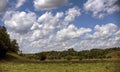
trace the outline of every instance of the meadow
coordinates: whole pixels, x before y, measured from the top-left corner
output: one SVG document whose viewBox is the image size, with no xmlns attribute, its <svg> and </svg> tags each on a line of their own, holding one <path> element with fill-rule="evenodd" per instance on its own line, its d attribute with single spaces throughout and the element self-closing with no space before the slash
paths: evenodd
<svg viewBox="0 0 120 72">
<path fill-rule="evenodd" d="M 120 72 L 119 67 L 120 69 L 120 63 L 112 63 L 108 62 L 107 64 L 107 62 L 103 63 L 18 63 L 10 62 L 6 62 L 4 63 L 0 63 L 0 72 Z"/>
</svg>

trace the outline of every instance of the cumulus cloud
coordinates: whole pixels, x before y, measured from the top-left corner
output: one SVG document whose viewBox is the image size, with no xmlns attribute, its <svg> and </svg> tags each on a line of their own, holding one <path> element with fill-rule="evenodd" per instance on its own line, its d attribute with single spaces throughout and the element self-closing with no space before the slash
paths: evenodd
<svg viewBox="0 0 120 72">
<path fill-rule="evenodd" d="M 18 8 L 22 6 L 25 2 L 27 0 L 17 0 L 16 8 Z"/>
<path fill-rule="evenodd" d="M 77 50 L 89 49 L 94 48 L 98 48 L 103 47 L 101 48 L 109 47 L 120 46 L 120 29 L 116 24 L 112 23 L 105 24 L 100 26 L 101 25 L 97 25 L 93 28 L 95 29 L 88 28 L 84 28 L 80 27 L 80 28 L 77 27 L 73 24 L 70 23 L 76 19 L 76 17 L 77 17 L 81 15 L 80 9 L 75 7 L 69 9 L 64 12 L 57 12 L 56 14 L 52 14 L 52 12 L 46 12 L 43 14 L 39 16 L 35 16 L 37 15 L 33 12 L 15 11 L 7 11 L 5 15 L 4 16 L 4 23 L 8 30 L 8 32 L 10 35 L 11 39 L 16 39 L 19 44 L 21 50 L 25 53 L 33 53 L 42 51 L 57 50 L 65 50 L 72 47 L 76 49 Z"/>
<path fill-rule="evenodd" d="M 120 11 L 120 6 L 117 4 L 115 4 L 119 1 L 117 0 L 87 0 L 87 1 L 84 5 L 84 9 L 87 11 L 92 12 L 92 13 L 94 17 L 102 18 L 103 17 L 107 14 L 112 14 L 112 13 Z"/>
<path fill-rule="evenodd" d="M 68 27 L 63 29 L 59 31 L 58 31 L 56 36 L 58 41 L 61 40 L 59 41 L 63 40 L 63 41 L 71 39 L 77 39 L 75 38 L 79 39 L 82 34 L 83 36 L 83 34 L 91 31 L 91 29 L 87 28 L 81 28 L 79 29 L 74 26 L 74 25 L 69 25 Z"/>
<path fill-rule="evenodd" d="M 68 0 L 34 0 L 34 6 L 36 9 L 37 10 L 47 10 L 54 9 L 66 3 L 67 3 Z"/>
<path fill-rule="evenodd" d="M 80 16 L 81 15 L 80 10 L 80 9 L 76 7 L 72 7 L 74 8 L 70 8 L 67 12 L 66 10 L 66 14 L 65 21 L 68 22 L 74 21 L 74 20 L 76 16 Z"/>
<path fill-rule="evenodd" d="M 31 48 L 35 48 L 36 49 L 32 49 L 32 52 L 45 50 L 53 50 L 53 46 L 57 46 L 59 47 L 55 49 L 58 50 L 56 49 L 60 50 L 65 50 L 60 48 L 63 48 L 60 46 L 65 46 L 65 44 L 61 42 L 57 41 L 56 40 L 56 36 L 57 32 L 63 29 L 64 29 L 65 26 L 72 26 L 68 24 L 72 21 L 67 21 L 67 24 L 65 20 L 67 16 L 71 13 L 67 14 L 67 12 L 71 12 L 73 11 L 74 15 L 73 13 L 72 18 L 73 19 L 72 22 L 78 15 L 79 17 L 80 12 L 78 8 L 71 8 L 67 10 L 66 10 L 65 14 L 64 12 L 58 12 L 55 14 L 50 13 L 52 12 L 47 12 L 43 14 L 42 15 L 37 17 L 35 13 L 31 12 L 27 12 L 21 11 L 23 12 L 15 11 L 7 11 L 5 15 L 4 16 L 4 23 L 7 28 L 11 38 L 13 39 L 17 39 L 18 42 L 21 49 L 22 50 L 25 52 L 31 52 Z M 74 26 L 75 27 L 76 31 L 74 32 L 78 32 L 79 35 L 79 31 L 76 30 L 78 30 L 80 30 Z M 78 12 L 77 13 L 76 15 L 74 12 Z M 30 51 L 26 51 L 28 50 L 30 49 Z M 68 45 L 70 44 L 68 43 L 67 43 Z M 50 49 L 45 49 L 48 48 Z M 50 44 L 51 43 L 53 44 Z M 29 49 L 26 49 L 27 48 Z"/>
<path fill-rule="evenodd" d="M 61 28 L 62 24 L 63 25 L 60 19 L 61 19 L 62 16 L 63 18 L 63 12 L 59 12 L 55 15 L 54 16 L 51 12 L 47 12 L 42 15 L 38 17 L 37 22 L 36 24 L 35 22 L 31 28 L 32 31 L 33 29 L 32 39 L 37 40 L 35 39 L 43 38 L 51 34 L 57 29 Z"/>
<path fill-rule="evenodd" d="M 3 12 L 8 1 L 9 0 L 0 0 L 0 12 Z"/>
<path fill-rule="evenodd" d="M 13 32 L 11 33 L 10 34 L 10 35 L 12 39 L 16 38 L 20 45 L 21 49 L 25 53 L 31 53 L 29 52 L 33 53 L 43 51 L 56 50 L 58 51 L 65 50 L 72 47 L 76 49 L 74 50 L 82 50 L 96 48 L 100 48 L 115 47 L 120 46 L 120 28 L 116 26 L 116 25 L 112 23 L 109 23 L 101 26 L 97 25 L 93 28 L 95 29 L 85 28 L 78 28 L 73 25 L 70 25 L 66 28 L 61 29 L 59 30 L 55 33 L 50 33 L 49 35 L 45 35 L 42 33 L 40 33 L 44 31 L 37 29 L 38 30 L 33 30 L 33 32 L 28 32 L 27 34 L 21 35 L 18 34 Z M 94 33 L 91 33 L 92 32 Z M 44 37 L 41 37 L 42 36 Z"/>
<path fill-rule="evenodd" d="M 84 28 L 84 29 L 83 31 L 81 30 L 83 32 L 82 35 L 78 36 L 80 38 L 75 39 L 77 40 L 71 38 L 75 36 L 72 36 L 70 39 L 72 40 L 65 41 L 61 42 L 64 44 L 60 44 L 63 46 L 61 47 L 67 48 L 71 48 L 71 47 L 75 49 L 76 50 L 86 50 L 94 48 L 104 48 L 115 47 L 119 47 L 120 45 L 120 28 L 114 24 L 113 23 L 109 23 L 104 25 L 99 26 L 101 25 L 97 25 L 93 28 L 95 29 Z M 63 37 L 62 40 L 63 38 L 64 40 L 68 37 L 69 36 L 70 38 L 71 34 L 70 35 L 69 32 L 64 35 L 64 32 L 62 33 L 61 31 L 61 36 L 63 36 L 63 35 L 66 37 L 65 39 Z M 86 31 L 85 33 L 84 31 L 85 29 Z M 69 35 L 68 36 L 66 35 L 69 34 Z M 59 37 L 58 35 L 57 37 Z M 72 31 L 71 32 L 72 34 Z"/>
<path fill-rule="evenodd" d="M 120 37 L 120 35 L 118 38 L 119 32 L 119 30 L 120 28 L 116 26 L 116 25 L 112 23 L 107 23 L 109 24 L 101 25 L 103 26 L 97 25 L 94 27 L 94 33 L 92 34 L 89 33 L 85 35 L 82 41 L 80 42 L 78 42 L 80 43 L 76 45 L 77 47 L 77 45 L 82 47 L 83 48 L 87 48 L 85 49 L 92 48 L 104 48 L 111 47 L 115 47 L 119 46 L 117 39 L 118 41 Z"/>
<path fill-rule="evenodd" d="M 36 15 L 32 12 L 28 12 L 28 13 L 23 11 L 21 12 L 20 12 L 16 11 L 18 12 L 14 11 L 7 11 L 4 17 L 4 23 L 7 28 L 11 31 L 13 31 L 17 33 L 23 34 L 29 31 L 32 26 L 34 23 L 36 19 Z"/>
<path fill-rule="evenodd" d="M 111 23 L 104 25 L 101 26 L 97 25 L 95 27 L 95 31 L 96 31 L 93 35 L 93 37 L 98 39 L 99 38 L 107 39 L 108 38 L 111 36 L 112 36 L 112 34 L 116 32 L 118 28 L 117 27 L 115 24 Z"/>
</svg>

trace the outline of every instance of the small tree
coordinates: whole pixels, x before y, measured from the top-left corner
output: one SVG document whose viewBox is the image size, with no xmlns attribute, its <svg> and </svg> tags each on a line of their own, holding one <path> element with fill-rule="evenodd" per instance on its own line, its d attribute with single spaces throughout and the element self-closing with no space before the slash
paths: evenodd
<svg viewBox="0 0 120 72">
<path fill-rule="evenodd" d="M 42 61 L 46 60 L 46 55 L 41 53 L 39 56 L 40 60 Z"/>
<path fill-rule="evenodd" d="M 72 59 L 72 57 L 70 55 L 65 58 L 69 61 L 73 60 Z"/>
</svg>

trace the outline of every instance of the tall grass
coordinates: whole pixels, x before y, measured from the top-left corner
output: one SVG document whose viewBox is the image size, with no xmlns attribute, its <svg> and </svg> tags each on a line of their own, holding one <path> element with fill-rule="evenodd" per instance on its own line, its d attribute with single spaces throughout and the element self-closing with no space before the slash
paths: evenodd
<svg viewBox="0 0 120 72">
<path fill-rule="evenodd" d="M 119 67 L 120 69 L 120 63 L 81 63 L 83 64 L 79 63 L 74 63 L 76 64 L 72 63 L 62 63 L 56 64 L 58 63 L 13 63 L 7 62 L 9 63 L 0 63 L 0 72 L 120 72 Z"/>
</svg>

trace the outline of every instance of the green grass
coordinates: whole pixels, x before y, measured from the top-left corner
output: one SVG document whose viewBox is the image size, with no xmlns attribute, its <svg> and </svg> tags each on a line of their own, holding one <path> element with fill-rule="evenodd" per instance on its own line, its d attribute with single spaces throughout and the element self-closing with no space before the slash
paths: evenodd
<svg viewBox="0 0 120 72">
<path fill-rule="evenodd" d="M 3 60 L 11 61 L 15 60 L 19 61 L 23 61 L 28 60 L 28 59 L 17 54 L 12 52 L 8 52 L 6 55 L 6 58 Z"/>
<path fill-rule="evenodd" d="M 112 58 L 120 58 L 120 51 L 117 51 L 109 53 L 106 55 L 107 57 L 110 56 Z"/>
<path fill-rule="evenodd" d="M 120 72 L 119 67 L 120 69 L 120 63 L 57 63 L 59 64 L 55 63 L 16 63 L 10 62 L 6 62 L 4 63 L 0 63 L 0 72 Z"/>
</svg>

